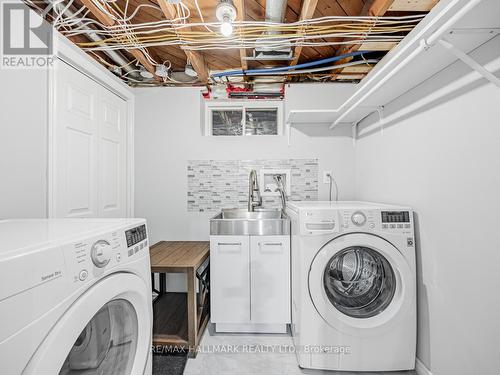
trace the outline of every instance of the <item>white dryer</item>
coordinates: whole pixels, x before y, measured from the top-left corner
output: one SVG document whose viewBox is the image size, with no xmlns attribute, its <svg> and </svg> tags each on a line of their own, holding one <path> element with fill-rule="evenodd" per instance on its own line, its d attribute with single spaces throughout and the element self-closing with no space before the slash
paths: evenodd
<svg viewBox="0 0 500 375">
<path fill-rule="evenodd" d="M 62 374 L 151 375 L 152 312 L 150 263 L 146 223 L 143 219 L 46 219 L 42 220 L 0 220 L 0 361 L 3 374 L 15 375 L 20 374 Z"/>
<path fill-rule="evenodd" d="M 292 222 L 292 333 L 299 366 L 305 368 L 351 371 L 389 371 L 413 369 L 415 364 L 416 336 L 416 288 L 413 214 L 410 208 L 363 202 L 289 202 L 287 212 Z"/>
</svg>

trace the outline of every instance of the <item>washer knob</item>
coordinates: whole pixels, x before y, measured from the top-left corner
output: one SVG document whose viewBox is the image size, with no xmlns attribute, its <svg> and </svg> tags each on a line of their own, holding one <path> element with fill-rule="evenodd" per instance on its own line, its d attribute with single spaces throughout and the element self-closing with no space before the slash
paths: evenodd
<svg viewBox="0 0 500 375">
<path fill-rule="evenodd" d="M 91 251 L 91 258 L 95 266 L 99 268 L 105 267 L 109 262 L 111 258 L 112 254 L 112 249 L 110 243 L 105 240 L 100 240 L 93 244 Z"/>
<path fill-rule="evenodd" d="M 366 217 L 363 213 L 358 211 L 359 212 L 356 212 L 352 215 L 351 220 L 355 225 L 360 226 L 364 225 L 366 221 Z"/>
</svg>

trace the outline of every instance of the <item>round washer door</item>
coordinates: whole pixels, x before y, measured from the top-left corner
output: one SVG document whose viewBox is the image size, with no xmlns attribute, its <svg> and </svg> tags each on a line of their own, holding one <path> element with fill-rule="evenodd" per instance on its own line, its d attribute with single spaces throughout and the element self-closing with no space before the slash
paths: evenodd
<svg viewBox="0 0 500 375">
<path fill-rule="evenodd" d="M 148 298 L 150 292 L 145 282 L 136 275 L 125 273 L 120 273 L 109 276 L 95 284 L 73 303 L 50 332 L 33 357 L 25 370 L 26 374 L 52 374 L 69 375 L 74 374 L 143 375 L 147 362 L 151 345 L 151 302 Z"/>
<path fill-rule="evenodd" d="M 383 330 L 387 324 L 395 319 L 398 313 L 409 305 L 414 295 L 414 283 L 412 274 L 409 266 L 402 254 L 389 242 L 377 236 L 364 233 L 353 233 L 337 237 L 322 247 L 313 260 L 311 266 L 308 279 L 310 295 L 314 306 L 325 322 L 342 332 L 357 335 L 376 334 Z"/>
</svg>

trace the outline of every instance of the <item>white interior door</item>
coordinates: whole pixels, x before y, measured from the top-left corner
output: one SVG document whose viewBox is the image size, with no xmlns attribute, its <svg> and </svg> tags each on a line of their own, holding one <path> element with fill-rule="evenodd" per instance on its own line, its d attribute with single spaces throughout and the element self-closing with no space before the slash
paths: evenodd
<svg viewBox="0 0 500 375">
<path fill-rule="evenodd" d="M 99 131 L 99 159 L 98 163 L 99 175 L 99 187 L 98 191 L 99 211 L 99 217 L 126 217 L 126 211 L 126 112 L 126 104 L 124 100 L 102 87 L 101 88 L 100 102 Z"/>
<path fill-rule="evenodd" d="M 97 163 L 98 103 L 99 87 L 96 83 L 61 61 L 56 68 L 56 83 L 54 101 L 56 125 L 54 131 L 54 136 L 51 141 L 55 151 L 55 163 L 54 170 L 56 183 L 53 196 L 55 207 L 54 217 L 98 217 L 97 193 Z"/>
<path fill-rule="evenodd" d="M 55 126 L 50 142 L 54 162 L 52 166 L 53 185 L 50 200 L 50 217 L 126 217 L 126 102 L 74 68 L 62 62 L 58 62 L 53 106 Z"/>
</svg>

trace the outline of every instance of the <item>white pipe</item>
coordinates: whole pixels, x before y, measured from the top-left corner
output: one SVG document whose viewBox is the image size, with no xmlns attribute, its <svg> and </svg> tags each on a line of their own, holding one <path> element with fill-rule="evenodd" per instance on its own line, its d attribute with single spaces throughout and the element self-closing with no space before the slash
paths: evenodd
<svg viewBox="0 0 500 375">
<path fill-rule="evenodd" d="M 427 39 L 423 38 L 419 41 L 419 45 L 399 64 L 394 69 L 389 72 L 362 95 L 360 99 L 350 106 L 330 127 L 330 129 L 340 123 L 343 119 L 383 85 L 387 81 L 393 77 L 398 72 L 410 62 L 420 53 L 425 50 L 428 46 L 438 39 L 468 12 L 483 0 L 470 0 L 432 34 Z M 349 102 L 356 100 L 357 92 L 356 92 L 340 106 L 339 111 L 340 112 L 349 105 Z M 452 7 L 461 2 L 460 0 L 456 0 L 449 4 L 445 11 L 446 12 Z"/>
</svg>

